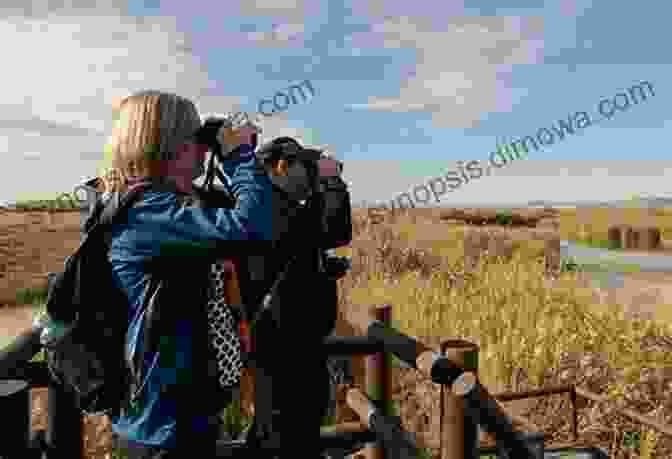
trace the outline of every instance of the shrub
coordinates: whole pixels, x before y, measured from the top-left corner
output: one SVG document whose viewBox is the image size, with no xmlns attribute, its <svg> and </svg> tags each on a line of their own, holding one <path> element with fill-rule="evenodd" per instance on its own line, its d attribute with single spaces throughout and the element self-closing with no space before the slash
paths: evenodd
<svg viewBox="0 0 672 459">
<path fill-rule="evenodd" d="M 497 225 L 501 225 L 508 226 L 512 225 L 513 221 L 513 215 L 509 212 L 498 212 L 495 217 L 495 221 Z"/>
<path fill-rule="evenodd" d="M 37 288 L 21 288 L 17 290 L 16 295 L 16 303 L 20 305 L 35 305 L 41 303 L 46 303 L 48 296 L 48 291 L 47 287 L 41 287 Z"/>
</svg>

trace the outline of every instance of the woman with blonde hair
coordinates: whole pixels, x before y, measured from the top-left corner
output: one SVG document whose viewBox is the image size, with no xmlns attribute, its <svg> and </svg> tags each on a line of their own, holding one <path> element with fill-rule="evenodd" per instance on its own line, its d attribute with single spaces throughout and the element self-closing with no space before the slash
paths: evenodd
<svg viewBox="0 0 672 459">
<path fill-rule="evenodd" d="M 235 398 L 240 399 L 242 370 L 245 358 L 250 351 L 250 343 L 238 334 L 241 317 L 242 300 L 236 270 L 235 259 L 223 258 L 215 261 L 211 268 L 207 310 L 208 318 L 208 331 L 218 367 L 218 383 L 225 392 L 221 402 L 228 406 Z M 107 200 L 114 193 L 128 191 L 128 177 L 120 168 L 108 167 L 94 181 L 103 201 Z M 191 172 L 186 171 L 186 175 L 173 170 L 166 178 L 175 182 L 180 191 L 187 193 L 197 192 L 193 186 Z M 242 126 L 250 129 L 249 133 L 255 136 L 262 131 L 260 126 L 247 120 Z M 256 146 L 257 138 L 252 136 L 248 145 Z M 223 117 L 227 119 L 234 118 L 230 114 Z M 252 406 L 248 406 L 248 411 L 253 411 Z M 224 432 L 225 438 L 229 434 Z"/>
<path fill-rule="evenodd" d="M 206 450 L 200 457 L 214 456 L 214 441 L 217 433 L 212 421 L 221 407 L 209 391 L 214 382 L 198 378 L 200 367 L 193 360 L 207 358 L 201 354 L 207 334 L 191 317 L 199 301 L 208 301 L 205 291 L 200 298 L 192 298 L 192 286 L 207 281 L 212 261 L 204 269 L 194 268 L 181 256 L 197 247 L 211 247 L 214 241 L 269 241 L 272 237 L 272 185 L 268 175 L 259 172 L 252 145 L 247 145 L 249 133 L 233 127 L 220 128 L 218 139 L 228 160 L 221 165 L 230 182 L 230 189 L 236 201 L 235 208 L 209 208 L 197 205 L 190 193 L 191 181 L 202 174 L 207 148 L 194 137 L 202 124 L 194 103 L 182 97 L 160 91 L 142 91 L 120 101 L 112 134 L 106 152 L 112 167 L 102 178 L 108 192 L 125 191 L 133 187 L 141 187 L 142 195 L 127 212 L 125 220 L 112 226 L 110 258 L 113 268 L 113 278 L 129 296 L 129 326 L 127 338 L 127 360 L 135 374 L 132 400 L 123 406 L 120 415 L 111 418 L 118 449 L 125 450 L 129 458 L 182 457 L 191 452 Z M 171 280 L 184 286 L 184 295 L 161 299 L 160 314 L 156 311 L 150 273 L 154 267 L 169 275 Z M 160 316 L 164 326 L 166 316 L 176 320 L 169 328 L 152 329 Z"/>
</svg>

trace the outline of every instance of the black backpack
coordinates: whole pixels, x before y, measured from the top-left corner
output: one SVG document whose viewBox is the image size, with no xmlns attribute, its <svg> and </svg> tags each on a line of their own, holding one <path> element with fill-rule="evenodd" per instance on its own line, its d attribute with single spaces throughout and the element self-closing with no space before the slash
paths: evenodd
<svg viewBox="0 0 672 459">
<path fill-rule="evenodd" d="M 52 323 L 64 324 L 71 330 L 62 338 L 44 345 L 47 364 L 53 379 L 74 395 L 79 409 L 86 414 L 117 413 L 128 394 L 131 381 L 130 372 L 124 361 L 125 338 L 128 325 L 128 296 L 112 281 L 112 266 L 108 258 L 109 241 L 106 236 L 106 229 L 126 214 L 125 210 L 133 204 L 141 193 L 142 189 L 135 189 L 123 195 L 116 194 L 105 204 L 99 200 L 85 224 L 83 240 L 78 248 L 65 262 L 64 271 L 56 274 L 49 287 L 46 309 Z"/>
</svg>

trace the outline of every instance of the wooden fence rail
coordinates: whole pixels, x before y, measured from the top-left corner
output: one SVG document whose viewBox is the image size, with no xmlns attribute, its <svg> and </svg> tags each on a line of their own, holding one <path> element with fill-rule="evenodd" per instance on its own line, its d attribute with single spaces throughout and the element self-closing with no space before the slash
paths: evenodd
<svg viewBox="0 0 672 459">
<path fill-rule="evenodd" d="M 346 353 L 355 354 L 367 345 L 372 352 L 378 345 L 380 350 L 389 352 L 434 382 L 442 385 L 441 428 L 441 443 L 442 459 L 475 458 L 479 456 L 478 424 L 494 437 L 498 444 L 517 458 L 540 458 L 539 445 L 532 442 L 513 427 L 513 421 L 503 408 L 477 380 L 478 350 L 477 345 L 461 340 L 446 340 L 441 345 L 441 352 L 436 352 L 418 341 L 395 330 L 388 325 L 392 306 L 385 306 L 362 311 L 350 318 L 352 325 L 360 331 L 366 331 L 366 339 L 332 338 L 325 340 L 326 351 L 329 355 Z M 373 360 L 370 356 L 366 366 L 366 379 L 373 379 L 372 373 L 379 373 L 378 382 L 389 367 L 384 359 Z M 392 395 L 384 389 L 390 386 L 383 383 L 369 388 L 376 398 L 390 407 Z M 543 440 L 540 448 L 543 455 Z"/>
<path fill-rule="evenodd" d="M 81 412 L 77 410 L 72 395 L 64 391 L 51 380 L 47 367 L 43 362 L 29 362 L 41 349 L 39 338 L 42 328 L 38 326 L 30 329 L 18 336 L 11 344 L 0 350 L 0 411 L 13 421 L 3 426 L 3 436 L 0 442 L 0 457 L 9 459 L 30 457 L 26 449 L 38 457 L 40 452 L 46 453 L 46 459 L 62 457 L 79 458 L 83 456 L 84 446 L 82 433 L 83 419 Z M 29 389 L 47 386 L 48 391 L 47 430 L 32 432 L 29 421 L 26 426 L 22 420 L 29 419 L 32 411 Z M 12 431 L 8 432 L 4 428 L 12 425 Z M 15 425 L 14 420 L 20 420 Z"/>
<path fill-rule="evenodd" d="M 40 452 L 46 453 L 47 459 L 54 457 L 82 457 L 83 451 L 82 424 L 83 418 L 70 396 L 51 383 L 45 363 L 28 362 L 40 349 L 39 336 L 43 327 L 37 326 L 23 333 L 8 346 L 0 351 L 0 386 L 4 392 L 0 392 L 0 410 L 16 412 L 16 419 L 29 418 L 31 413 L 29 389 L 47 384 L 49 390 L 48 425 L 47 432 L 30 433 L 30 423 L 25 426 L 21 423 L 15 424 L 15 430 L 27 435 L 12 435 L 13 441 L 0 441 L 0 454 L 3 458 L 26 457 L 26 446 L 36 454 Z M 403 429 L 389 417 L 385 401 L 386 391 L 379 390 L 389 379 L 389 359 L 379 357 L 385 351 L 379 342 L 369 339 L 360 350 L 373 354 L 369 374 L 380 373 L 368 379 L 370 392 L 375 394 L 372 401 L 361 392 L 352 392 L 349 403 L 355 411 L 362 408 L 362 397 L 366 397 L 372 415 L 357 426 L 338 426 L 334 429 L 320 432 L 320 442 L 325 448 L 345 450 L 355 444 L 369 443 L 364 452 L 370 457 L 385 458 L 385 453 L 380 443 L 371 443 L 382 438 L 388 442 Z M 243 443 L 220 441 L 217 445 L 218 457 L 232 457 L 244 447 Z M 353 343 L 343 339 L 331 343 L 332 351 L 347 351 L 347 347 L 352 345 L 361 347 L 363 343 L 354 338 Z M 429 373 L 441 366 L 441 359 L 431 359 L 432 363 L 420 364 Z M 395 442 L 395 448 L 404 447 L 411 451 L 410 444 L 401 438 Z M 438 378 L 446 378 L 441 373 L 434 371 Z M 331 346 L 325 343 L 326 351 Z M 24 445 L 23 451 L 19 445 Z"/>
<path fill-rule="evenodd" d="M 571 402 L 573 407 L 572 428 L 574 442 L 578 440 L 577 400 L 577 396 L 599 403 L 605 403 L 609 402 L 609 398 L 572 385 L 561 385 L 551 387 L 521 392 L 505 392 L 494 395 L 497 400 L 504 401 L 517 400 L 541 396 L 565 393 L 569 393 Z M 660 422 L 650 417 L 642 415 L 629 408 L 615 408 L 616 412 L 642 424 L 651 427 L 668 436 L 672 437 L 672 426 Z"/>
</svg>

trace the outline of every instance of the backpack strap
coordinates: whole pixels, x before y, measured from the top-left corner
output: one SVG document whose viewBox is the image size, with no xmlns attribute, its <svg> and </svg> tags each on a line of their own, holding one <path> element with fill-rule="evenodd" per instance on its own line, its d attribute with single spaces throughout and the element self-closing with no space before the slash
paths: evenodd
<svg viewBox="0 0 672 459">
<path fill-rule="evenodd" d="M 115 192 L 111 194 L 110 198 L 106 201 L 98 200 L 91 214 L 84 225 L 84 240 L 83 242 L 87 240 L 89 235 L 98 227 L 111 225 L 117 218 L 117 216 L 123 213 L 134 204 L 147 187 L 146 185 L 136 187 L 126 192 L 122 193 Z"/>
</svg>

